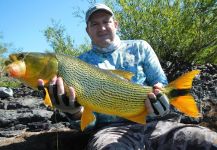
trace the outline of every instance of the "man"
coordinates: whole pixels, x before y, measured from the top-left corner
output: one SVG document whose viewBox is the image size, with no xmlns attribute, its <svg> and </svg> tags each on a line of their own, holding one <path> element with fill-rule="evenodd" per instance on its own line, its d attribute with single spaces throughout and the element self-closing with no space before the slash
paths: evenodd
<svg viewBox="0 0 217 150">
<path fill-rule="evenodd" d="M 165 95 L 161 94 L 160 89 L 167 84 L 167 79 L 160 65 L 158 58 L 149 44 L 142 40 L 120 40 L 116 33 L 118 28 L 118 23 L 115 19 L 112 10 L 104 4 L 96 4 L 86 11 L 86 30 L 92 41 L 92 49 L 78 57 L 82 60 L 103 69 L 114 69 L 130 71 L 135 74 L 132 80 L 132 82 L 143 85 L 148 85 L 154 87 L 153 93 L 148 94 L 149 99 L 145 101 L 145 105 L 151 117 L 158 116 L 163 116 L 167 114 L 169 110 L 169 104 Z M 167 121 L 153 121 L 144 126 L 144 125 L 137 124 L 116 116 L 112 116 L 96 113 L 95 112 L 96 120 L 89 129 L 93 131 L 93 135 L 90 139 L 87 148 L 100 150 L 103 149 L 142 149 L 182 149 L 199 148 L 204 149 L 217 148 L 217 133 L 211 131 L 202 127 L 191 125 L 185 125 L 177 122 Z M 76 92 L 73 87 L 69 87 L 70 95 L 68 99 L 69 101 L 65 103 L 67 99 L 65 95 L 65 90 L 63 85 L 63 81 L 61 77 L 56 77 L 50 82 L 49 91 L 52 101 L 56 108 L 69 113 L 76 118 L 80 118 L 82 111 L 82 106 L 77 105 L 76 100 Z M 39 85 L 43 85 L 43 81 L 39 79 Z M 57 92 L 55 92 L 54 85 L 57 85 Z M 162 95 L 158 100 L 156 95 Z"/>
</svg>

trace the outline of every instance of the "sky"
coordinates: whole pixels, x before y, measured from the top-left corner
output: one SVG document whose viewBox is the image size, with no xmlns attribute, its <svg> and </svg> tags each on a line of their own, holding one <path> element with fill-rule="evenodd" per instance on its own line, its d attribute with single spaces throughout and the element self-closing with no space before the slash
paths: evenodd
<svg viewBox="0 0 217 150">
<path fill-rule="evenodd" d="M 48 26 L 52 26 L 52 19 L 57 22 L 58 22 L 64 26 L 66 30 L 66 33 L 70 35 L 74 41 L 75 47 L 85 42 L 85 38 L 89 39 L 87 34 L 85 30 L 86 26 L 84 19 L 79 18 L 74 16 L 73 13 L 75 11 L 79 8 L 84 11 L 86 11 L 90 5 L 86 0 L 0 0 L 0 32 L 2 36 L 1 42 L 6 43 L 11 43 L 12 45 L 9 49 L 10 52 L 12 52 L 16 49 L 20 49 L 23 51 L 37 51 L 42 52 L 46 50 L 50 50 L 52 49 L 47 42 L 43 32 Z M 101 2 L 100 0 L 95 2 Z"/>
</svg>

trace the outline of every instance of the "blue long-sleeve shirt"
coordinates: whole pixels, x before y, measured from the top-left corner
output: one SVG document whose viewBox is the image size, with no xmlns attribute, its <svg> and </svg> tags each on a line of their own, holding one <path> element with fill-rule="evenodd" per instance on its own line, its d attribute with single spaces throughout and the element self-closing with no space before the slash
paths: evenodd
<svg viewBox="0 0 217 150">
<path fill-rule="evenodd" d="M 157 83 L 159 82 L 163 84 L 164 85 L 168 84 L 167 79 L 156 55 L 152 48 L 148 43 L 143 40 L 122 40 L 117 48 L 109 51 L 100 51 L 94 47 L 89 51 L 79 56 L 80 59 L 86 62 L 102 69 L 117 70 L 123 70 L 128 71 L 134 73 L 134 75 L 132 79 L 131 78 L 132 82 L 142 85 L 147 85 L 152 86 Z M 95 113 L 97 123 L 106 122 L 116 122 L 121 120 L 119 117 L 100 114 L 99 113 Z"/>
</svg>

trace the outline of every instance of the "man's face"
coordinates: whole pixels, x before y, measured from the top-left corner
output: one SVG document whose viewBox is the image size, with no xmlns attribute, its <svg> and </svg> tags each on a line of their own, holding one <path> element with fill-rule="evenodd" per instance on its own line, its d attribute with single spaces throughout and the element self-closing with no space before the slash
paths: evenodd
<svg viewBox="0 0 217 150">
<path fill-rule="evenodd" d="M 117 21 L 114 20 L 112 16 L 104 11 L 98 11 L 93 14 L 92 15 L 88 22 L 86 30 L 91 39 L 93 43 L 102 48 L 104 48 L 108 46 L 108 45 L 112 43 L 115 37 L 118 25 Z"/>
</svg>

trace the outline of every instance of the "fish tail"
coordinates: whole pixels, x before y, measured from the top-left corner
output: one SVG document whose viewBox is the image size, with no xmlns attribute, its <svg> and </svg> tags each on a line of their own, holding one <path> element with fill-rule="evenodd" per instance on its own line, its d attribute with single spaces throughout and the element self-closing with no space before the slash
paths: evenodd
<svg viewBox="0 0 217 150">
<path fill-rule="evenodd" d="M 174 81 L 169 84 L 166 88 L 170 89 L 169 90 L 168 97 L 169 95 L 171 105 L 172 105 L 180 111 L 187 115 L 191 117 L 199 117 L 201 116 L 199 112 L 198 108 L 193 96 L 191 95 L 190 94 L 190 90 L 192 87 L 192 83 L 195 76 L 201 72 L 198 70 L 194 70 L 192 71 L 187 73 L 183 75 Z"/>
<path fill-rule="evenodd" d="M 180 111 L 189 116 L 192 117 L 196 118 L 201 117 L 201 114 L 200 114 L 196 103 L 193 97 L 194 96 L 188 95 L 184 95 L 186 96 L 180 96 L 175 98 L 171 100 L 171 104 Z"/>
</svg>

